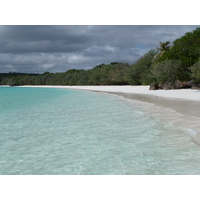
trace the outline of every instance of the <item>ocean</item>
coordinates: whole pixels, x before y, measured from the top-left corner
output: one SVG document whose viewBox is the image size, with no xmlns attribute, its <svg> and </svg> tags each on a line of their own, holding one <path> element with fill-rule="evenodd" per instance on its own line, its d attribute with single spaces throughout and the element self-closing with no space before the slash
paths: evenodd
<svg viewBox="0 0 200 200">
<path fill-rule="evenodd" d="M 13 87 L 0 87 L 0 174 L 3 175 L 111 175 L 169 175 L 200 174 L 200 147 L 191 140 L 186 128 L 177 126 L 171 121 L 162 119 L 163 112 L 148 104 L 126 99 L 120 96 L 84 91 L 56 88 Z"/>
</svg>

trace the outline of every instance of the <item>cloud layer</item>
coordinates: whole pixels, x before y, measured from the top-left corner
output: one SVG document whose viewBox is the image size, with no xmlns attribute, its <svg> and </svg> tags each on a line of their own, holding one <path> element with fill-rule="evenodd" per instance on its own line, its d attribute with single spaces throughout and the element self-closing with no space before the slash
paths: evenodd
<svg viewBox="0 0 200 200">
<path fill-rule="evenodd" d="M 189 26 L 163 26 L 159 25 L 151 26 L 138 25 L 107 26 L 74 26 L 70 25 L 62 26 L 55 25 L 57 26 L 0 26 L 0 72 L 7 72 L 11 71 L 24 72 L 31 72 L 42 73 L 47 71 L 52 72 L 63 72 L 73 68 L 80 69 L 88 69 L 96 66 L 102 63 L 119 62 L 125 61 L 126 62 L 132 63 L 149 50 L 158 47 L 160 41 L 173 41 L 186 33 L 196 29 L 197 26 L 187 25 Z"/>
</svg>

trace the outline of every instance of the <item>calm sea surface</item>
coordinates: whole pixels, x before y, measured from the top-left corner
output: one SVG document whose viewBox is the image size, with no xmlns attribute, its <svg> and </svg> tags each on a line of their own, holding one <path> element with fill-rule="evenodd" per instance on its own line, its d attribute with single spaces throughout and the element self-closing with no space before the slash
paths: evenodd
<svg viewBox="0 0 200 200">
<path fill-rule="evenodd" d="M 74 175 L 83 174 L 107 175 L 111 174 L 115 175 L 170 174 L 200 174 L 200 147 L 193 142 L 186 132 L 169 122 L 164 121 L 160 118 L 148 114 L 148 109 L 131 101 L 124 98 L 106 94 L 55 88 L 40 88 L 6 87 L 0 87 L 0 173 L 5 175 L 10 174 L 47 174 Z"/>
</svg>

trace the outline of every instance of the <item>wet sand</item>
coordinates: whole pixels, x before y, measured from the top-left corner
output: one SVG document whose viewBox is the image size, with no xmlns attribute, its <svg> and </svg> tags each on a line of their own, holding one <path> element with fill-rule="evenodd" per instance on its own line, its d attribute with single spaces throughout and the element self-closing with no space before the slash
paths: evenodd
<svg viewBox="0 0 200 200">
<path fill-rule="evenodd" d="M 44 85 L 46 86 L 19 86 L 22 87 L 39 87 L 54 88 L 73 89 L 97 92 L 103 92 L 105 93 L 119 95 L 129 99 L 150 103 L 166 108 L 169 108 L 174 110 L 179 113 L 183 114 L 187 116 L 191 116 L 200 117 L 199 106 L 200 108 L 200 90 L 183 89 L 181 90 L 149 90 L 149 86 L 48 86 Z"/>
<path fill-rule="evenodd" d="M 192 116 L 199 117 L 200 119 L 200 114 L 199 110 L 200 106 L 200 101 L 185 100 L 181 99 L 176 99 L 160 97 L 151 95 L 135 94 L 117 93 L 108 92 L 108 93 L 113 94 L 119 95 L 129 99 L 136 100 L 148 103 L 151 103 L 165 108 L 169 108 L 174 110 L 177 112 L 186 116 Z"/>
</svg>

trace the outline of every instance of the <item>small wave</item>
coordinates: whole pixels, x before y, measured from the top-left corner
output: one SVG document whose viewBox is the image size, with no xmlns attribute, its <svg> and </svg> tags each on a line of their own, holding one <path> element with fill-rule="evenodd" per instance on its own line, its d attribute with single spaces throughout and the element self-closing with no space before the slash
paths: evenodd
<svg viewBox="0 0 200 200">
<path fill-rule="evenodd" d="M 190 128 L 187 129 L 187 130 L 189 133 L 190 137 L 194 143 L 198 145 L 199 147 L 200 145 L 200 133 L 198 133 L 192 129 Z"/>
</svg>

